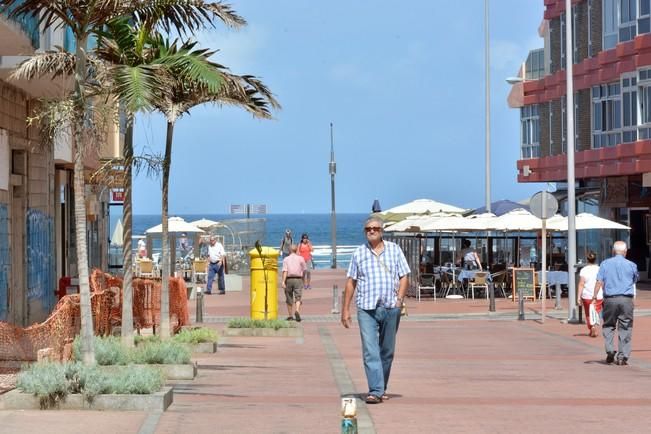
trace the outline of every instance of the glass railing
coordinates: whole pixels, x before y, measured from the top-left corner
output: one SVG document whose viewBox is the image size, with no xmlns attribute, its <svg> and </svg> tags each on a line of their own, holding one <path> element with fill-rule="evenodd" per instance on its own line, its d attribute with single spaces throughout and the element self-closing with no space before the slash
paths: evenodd
<svg viewBox="0 0 651 434">
<path fill-rule="evenodd" d="M 31 40 L 32 46 L 37 50 L 40 46 L 40 35 L 38 19 L 34 16 L 22 14 L 24 15 L 16 16 L 9 18 L 17 23 L 18 23 L 21 28 Z M 10 7 L 2 13 L 6 16 L 10 16 L 8 15 L 18 6 L 23 2 L 18 2 Z"/>
</svg>

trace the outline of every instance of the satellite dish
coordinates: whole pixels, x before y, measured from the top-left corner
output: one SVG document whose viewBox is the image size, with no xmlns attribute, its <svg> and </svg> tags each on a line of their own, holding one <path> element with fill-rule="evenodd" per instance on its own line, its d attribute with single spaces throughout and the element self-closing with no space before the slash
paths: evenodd
<svg viewBox="0 0 651 434">
<path fill-rule="evenodd" d="M 540 192 L 536 193 L 531 197 L 529 205 L 531 212 L 537 217 L 543 219 L 547 219 L 554 216 L 558 210 L 558 202 L 556 198 L 550 193 L 545 191 Z"/>
</svg>

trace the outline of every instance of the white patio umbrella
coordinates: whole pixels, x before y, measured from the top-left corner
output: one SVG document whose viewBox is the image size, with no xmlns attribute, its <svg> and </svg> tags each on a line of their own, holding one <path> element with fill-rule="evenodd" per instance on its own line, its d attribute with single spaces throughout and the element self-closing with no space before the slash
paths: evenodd
<svg viewBox="0 0 651 434">
<path fill-rule="evenodd" d="M 542 220 L 532 214 L 528 211 L 518 208 L 520 209 L 515 209 L 494 219 L 494 226 L 491 230 L 504 231 L 536 231 L 542 229 Z"/>
<path fill-rule="evenodd" d="M 428 199 L 418 199 L 413 201 L 388 209 L 379 214 L 381 215 L 394 214 L 413 214 L 438 213 L 461 214 L 467 210 L 455 206 L 443 203 Z"/>
<path fill-rule="evenodd" d="M 123 244 L 123 226 L 121 220 L 122 219 L 118 219 L 110 240 L 110 244 L 114 246 L 122 246 Z"/>
<path fill-rule="evenodd" d="M 422 232 L 423 227 L 431 224 L 439 219 L 451 216 L 447 213 L 433 213 L 435 214 L 419 215 L 411 215 L 396 223 L 389 224 L 384 230 L 386 232 Z"/>
<path fill-rule="evenodd" d="M 204 231 L 196 226 L 189 223 L 180 217 L 170 217 L 168 220 L 168 232 L 173 233 L 203 233 Z M 162 233 L 162 223 L 146 230 L 145 233 L 147 234 Z"/>
<path fill-rule="evenodd" d="M 206 229 L 210 228 L 210 227 L 218 224 L 219 222 L 203 218 L 202 219 L 191 222 L 189 224 L 193 225 L 201 229 Z"/>
<path fill-rule="evenodd" d="M 435 232 L 440 231 L 444 232 L 449 231 L 461 231 L 474 232 L 492 230 L 497 217 L 491 213 L 483 213 L 485 214 L 472 215 L 467 217 L 455 216 L 449 216 L 437 219 L 423 225 L 420 229 L 426 232 Z"/>
<path fill-rule="evenodd" d="M 576 215 L 575 219 L 576 225 L 576 230 L 603 229 L 607 229 L 630 230 L 630 227 L 589 213 L 581 213 Z M 560 215 L 557 215 L 547 220 L 547 226 L 549 230 L 562 231 L 568 231 L 568 218 Z"/>
</svg>

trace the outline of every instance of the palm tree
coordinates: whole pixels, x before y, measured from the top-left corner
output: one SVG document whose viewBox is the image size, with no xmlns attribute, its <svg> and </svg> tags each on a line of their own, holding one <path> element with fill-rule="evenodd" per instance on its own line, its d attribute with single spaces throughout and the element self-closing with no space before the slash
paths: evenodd
<svg viewBox="0 0 651 434">
<path fill-rule="evenodd" d="M 87 86 L 94 78 L 88 67 L 88 39 L 97 34 L 113 19 L 126 16 L 138 25 L 148 29 L 161 28 L 166 31 L 174 30 L 182 34 L 192 33 L 201 28 L 214 25 L 214 20 L 220 20 L 228 25 L 235 26 L 243 25 L 245 21 L 231 11 L 231 7 L 220 2 L 206 2 L 197 0 L 0 0 L 0 12 L 10 11 L 10 16 L 17 17 L 24 15 L 36 17 L 44 27 L 66 27 L 71 30 L 76 42 L 74 58 L 74 91 L 71 96 L 73 104 L 73 115 L 71 125 L 74 154 L 74 207 L 77 254 L 77 266 L 79 275 L 81 322 L 81 346 L 84 364 L 93 364 L 95 360 L 93 345 L 93 329 L 90 302 L 89 272 L 88 268 L 84 192 L 85 185 L 83 159 L 90 146 L 87 126 L 90 122 Z M 129 224 L 125 221 L 125 248 L 131 245 L 131 226 L 130 222 L 131 204 L 125 202 L 125 211 L 129 217 Z M 130 191 L 125 190 L 125 194 L 130 200 Z M 124 272 L 131 272 L 129 267 Z"/>
<path fill-rule="evenodd" d="M 198 105 L 206 103 L 213 103 L 219 105 L 231 105 L 244 108 L 256 118 L 271 119 L 271 108 L 279 109 L 280 105 L 271 92 L 259 79 L 250 75 L 239 76 L 231 73 L 223 65 L 214 64 L 224 80 L 220 88 L 216 91 L 208 87 L 202 82 L 189 80 L 172 68 L 172 81 L 169 91 L 161 98 L 156 101 L 155 108 L 166 116 L 167 128 L 165 151 L 163 162 L 162 195 L 162 217 L 163 221 L 162 236 L 162 244 L 163 268 L 161 296 L 161 332 L 163 337 L 169 336 L 169 277 L 170 273 L 169 248 L 169 239 L 167 227 L 169 179 L 172 157 L 173 134 L 176 121 L 183 115 L 189 113 L 190 109 Z"/>
<path fill-rule="evenodd" d="M 171 43 L 161 35 L 156 33 L 150 35 L 143 27 L 135 28 L 124 19 L 111 21 L 99 42 L 98 56 L 113 65 L 109 74 L 115 84 L 112 88 L 114 93 L 120 97 L 128 114 L 127 129 L 125 140 L 125 157 L 133 155 L 133 116 L 138 111 L 156 104 L 157 100 L 167 95 L 173 87 L 170 85 L 176 80 L 198 83 L 210 92 L 217 92 L 222 82 L 221 70 L 208 59 L 213 53 L 203 49 L 195 49 L 196 43 L 185 43 L 179 46 L 178 40 Z M 163 285 L 165 289 L 161 289 L 161 332 L 163 337 L 169 337 L 169 292 L 165 285 L 169 280 L 169 261 L 163 261 Z M 122 320 L 122 339 L 128 345 L 133 345 L 132 314 L 130 307 L 123 305 Z M 124 258 L 125 262 L 124 297 L 130 296 L 131 277 L 126 274 L 131 258 L 131 252 L 125 250 Z M 163 258 L 168 257 L 167 252 L 168 221 L 166 209 L 162 216 L 163 234 Z M 125 212 L 124 221 L 130 221 L 130 215 Z M 130 198 L 125 197 L 125 211 Z M 131 176 L 127 173 L 126 179 L 129 184 Z M 170 170 L 163 164 L 163 172 Z M 127 164 L 127 171 L 131 167 Z"/>
</svg>

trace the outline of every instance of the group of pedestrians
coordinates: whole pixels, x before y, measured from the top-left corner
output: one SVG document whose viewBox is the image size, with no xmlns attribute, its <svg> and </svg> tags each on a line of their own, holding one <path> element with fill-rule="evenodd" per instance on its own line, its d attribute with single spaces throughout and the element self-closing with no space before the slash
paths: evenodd
<svg viewBox="0 0 651 434">
<path fill-rule="evenodd" d="M 579 302 L 583 305 L 590 336 L 594 337 L 598 336 L 597 325 L 591 322 L 590 309 L 592 305 L 603 318 L 602 332 L 605 342 L 606 360 L 607 364 L 627 365 L 630 357 L 633 325 L 635 286 L 639 276 L 637 265 L 633 262 L 626 259 L 627 247 L 626 242 L 618 241 L 613 244 L 613 256 L 603 261 L 600 265 L 596 265 L 596 257 L 593 253 L 587 254 L 588 265 L 581 270 L 578 291 L 580 298 Z M 615 333 L 618 337 L 618 344 L 616 349 L 614 342 Z"/>
<path fill-rule="evenodd" d="M 364 228 L 367 242 L 354 251 L 348 269 L 341 314 L 341 323 L 346 328 L 350 328 L 352 323 L 350 306 L 355 294 L 357 320 L 361 337 L 363 363 L 369 389 L 364 401 L 369 404 L 377 404 L 389 399 L 387 391 L 395 349 L 396 338 L 401 315 L 404 311 L 404 299 L 407 289 L 410 270 L 404 254 L 397 244 L 383 240 L 383 221 L 372 216 L 365 223 Z M 607 364 L 627 365 L 630 357 L 633 322 L 635 286 L 639 276 L 636 264 L 626 259 L 627 247 L 624 241 L 616 241 L 613 246 L 613 256 L 597 266 L 595 253 L 588 254 L 588 264 L 580 273 L 579 296 L 585 310 L 591 337 L 597 337 L 597 325 L 589 322 L 591 305 L 603 314 L 603 330 Z M 474 258 L 469 254 L 463 261 L 472 262 Z M 615 349 L 614 334 L 618 334 L 618 345 Z"/>
</svg>

